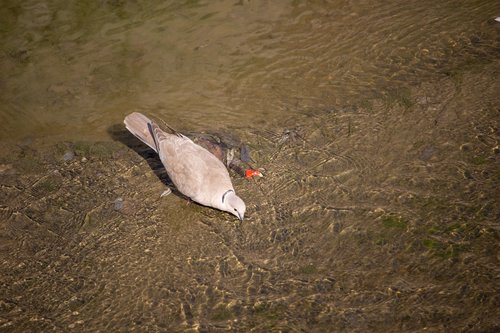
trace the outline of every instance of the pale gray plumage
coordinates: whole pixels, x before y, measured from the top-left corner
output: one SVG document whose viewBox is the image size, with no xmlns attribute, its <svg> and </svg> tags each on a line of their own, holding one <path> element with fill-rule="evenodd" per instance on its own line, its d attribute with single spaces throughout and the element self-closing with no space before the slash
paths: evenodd
<svg viewBox="0 0 500 333">
<path fill-rule="evenodd" d="M 246 208 L 243 200 L 236 195 L 227 170 L 223 163 L 212 154 L 204 148 L 196 144 L 192 140 L 170 128 L 168 129 L 173 133 L 168 133 L 159 128 L 157 124 L 142 114 L 135 112 L 125 117 L 124 123 L 127 129 L 139 139 L 157 152 L 171 180 L 180 192 L 198 203 L 228 212 L 243 220 Z"/>
</svg>

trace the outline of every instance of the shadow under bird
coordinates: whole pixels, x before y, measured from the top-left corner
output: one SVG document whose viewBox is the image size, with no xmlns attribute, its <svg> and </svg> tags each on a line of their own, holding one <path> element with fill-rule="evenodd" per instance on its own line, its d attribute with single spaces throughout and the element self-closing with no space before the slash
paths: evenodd
<svg viewBox="0 0 500 333">
<path fill-rule="evenodd" d="M 164 131 L 153 121 L 141 113 L 135 112 L 125 117 L 124 122 L 127 129 L 135 136 L 158 153 L 161 161 L 165 168 L 172 182 L 181 193 L 199 204 L 228 212 L 243 220 L 246 208 L 245 204 L 241 198 L 236 195 L 226 166 L 216 157 L 206 149 L 194 143 L 191 139 L 169 127 L 169 133 Z"/>
</svg>

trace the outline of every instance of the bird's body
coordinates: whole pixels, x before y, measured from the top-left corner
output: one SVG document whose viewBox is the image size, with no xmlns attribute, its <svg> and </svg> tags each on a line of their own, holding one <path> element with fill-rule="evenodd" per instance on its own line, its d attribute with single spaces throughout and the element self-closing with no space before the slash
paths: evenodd
<svg viewBox="0 0 500 333">
<path fill-rule="evenodd" d="M 124 122 L 128 130 L 138 138 L 157 152 L 172 182 L 182 194 L 201 204 L 232 213 L 242 220 L 245 212 L 245 204 L 235 193 L 228 171 L 222 162 L 216 157 L 204 148 L 196 144 L 192 140 L 170 128 L 171 133 L 165 132 L 154 122 L 142 114 L 135 112 L 126 117 Z"/>
</svg>

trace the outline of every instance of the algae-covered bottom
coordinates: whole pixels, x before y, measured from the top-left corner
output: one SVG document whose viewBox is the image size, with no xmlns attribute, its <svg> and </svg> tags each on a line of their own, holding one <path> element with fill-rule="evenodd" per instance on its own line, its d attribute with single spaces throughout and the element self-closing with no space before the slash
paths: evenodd
<svg viewBox="0 0 500 333">
<path fill-rule="evenodd" d="M 191 203 L 174 194 L 160 198 L 168 180 L 154 154 L 120 129 L 113 129 L 114 142 L 69 142 L 45 147 L 26 142 L 11 146 L 0 159 L 0 331 L 5 332 L 53 331 L 112 332 L 232 331 L 375 332 L 493 332 L 499 330 L 498 200 L 498 120 L 499 104 L 496 63 L 399 92 L 383 100 L 366 101 L 345 109 L 310 110 L 310 114 L 263 128 L 244 128 L 234 133 L 251 147 L 256 165 L 265 168 L 265 178 L 249 180 L 234 176 L 235 187 L 247 204 L 248 219 L 241 223 L 230 215 Z"/>
</svg>

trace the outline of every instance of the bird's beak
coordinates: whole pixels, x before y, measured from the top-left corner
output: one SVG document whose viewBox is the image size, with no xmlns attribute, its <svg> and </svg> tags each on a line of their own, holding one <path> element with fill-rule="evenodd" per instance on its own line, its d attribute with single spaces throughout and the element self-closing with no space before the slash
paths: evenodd
<svg viewBox="0 0 500 333">
<path fill-rule="evenodd" d="M 243 221 L 244 220 L 244 216 L 242 216 L 238 211 L 237 214 L 238 212 L 238 217 L 240 221 Z"/>
</svg>

